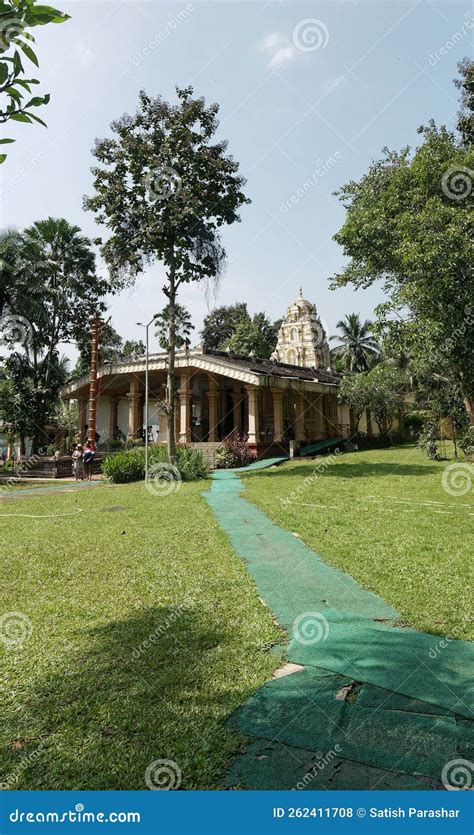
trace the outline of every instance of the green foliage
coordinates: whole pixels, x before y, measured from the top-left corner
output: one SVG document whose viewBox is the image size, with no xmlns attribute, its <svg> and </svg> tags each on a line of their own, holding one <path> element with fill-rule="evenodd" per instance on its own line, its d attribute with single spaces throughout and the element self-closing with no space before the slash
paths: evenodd
<svg viewBox="0 0 474 835">
<path fill-rule="evenodd" d="M 123 345 L 121 353 L 123 357 L 137 356 L 141 356 L 145 354 L 146 349 L 145 345 L 142 340 L 126 340 Z"/>
<path fill-rule="evenodd" d="M 428 458 L 432 460 L 441 460 L 438 449 L 440 438 L 440 419 L 438 413 L 428 413 L 425 417 L 421 430 L 418 436 L 418 444 L 425 452 Z"/>
<path fill-rule="evenodd" d="M 404 429 L 408 436 L 413 439 L 418 439 L 418 438 L 423 426 L 425 418 L 425 412 L 418 410 L 414 410 L 404 414 L 403 421 Z"/>
<path fill-rule="evenodd" d="M 189 311 L 180 304 L 176 304 L 174 313 L 175 317 L 175 346 L 177 350 L 183 347 L 189 348 L 190 340 L 191 333 L 194 329 Z M 165 351 L 169 351 L 169 335 L 170 307 L 168 304 L 156 318 L 156 322 L 157 328 L 154 335 L 158 338 L 159 346 Z"/>
<path fill-rule="evenodd" d="M 246 466 L 253 460 L 247 444 L 248 436 L 236 433 L 232 433 L 224 439 L 222 446 L 217 449 L 216 453 L 216 457 L 219 467 L 224 468 L 234 468 Z"/>
<path fill-rule="evenodd" d="M 470 457 L 474 456 L 474 427 L 470 426 L 462 437 L 458 439 L 458 444 L 460 448 L 466 457 Z"/>
<path fill-rule="evenodd" d="M 143 480 L 145 476 L 145 450 L 143 446 L 138 446 L 134 448 L 126 449 L 111 456 L 107 456 L 102 465 L 102 471 L 113 483 L 128 483 Z M 208 469 L 199 450 L 179 445 L 176 450 L 176 459 L 175 463 L 181 475 L 182 481 L 188 481 L 206 478 L 208 474 Z M 167 452 L 165 446 L 149 446 L 149 466 L 158 463 L 163 463 L 167 461 Z"/>
<path fill-rule="evenodd" d="M 432 123 L 420 129 L 422 141 L 411 156 L 408 147 L 397 153 L 384 148 L 384 157 L 373 164 L 359 182 L 351 181 L 337 193 L 347 210 L 345 223 L 335 237 L 349 259 L 347 267 L 333 279 L 333 287 L 352 283 L 358 288 L 368 287 L 381 279 L 390 299 L 379 311 L 388 330 L 393 327 L 394 314 L 406 318 L 405 339 L 408 343 L 407 353 L 421 365 L 436 365 L 462 389 L 466 411 L 474 421 L 473 404 L 474 330 L 472 326 L 472 300 L 474 296 L 474 275 L 471 268 L 471 245 L 472 171 L 474 167 L 474 149 L 445 128 Z"/>
<path fill-rule="evenodd" d="M 171 462 L 175 455 L 175 396 L 176 304 L 178 291 L 182 284 L 219 278 L 225 257 L 219 234 L 220 227 L 238 221 L 240 207 L 249 201 L 243 193 L 244 179 L 238 175 L 239 164 L 228 154 L 226 141 L 213 141 L 217 128 L 218 104 L 206 106 L 204 98 L 193 98 L 193 88 L 189 87 L 177 90 L 178 104 L 171 104 L 160 97 L 152 98 L 142 91 L 139 97 L 139 108 L 134 116 L 126 115 L 111 124 L 114 137 L 97 141 L 93 152 L 99 164 L 93 169 L 95 194 L 85 199 L 85 207 L 93 211 L 98 222 L 107 226 L 112 234 L 101 250 L 112 274 L 125 283 L 133 282 L 149 263 L 157 260 L 163 263 L 165 270 L 164 293 L 169 303 L 167 386 L 168 408 L 168 452 Z"/>
<path fill-rule="evenodd" d="M 366 408 L 369 400 L 367 378 L 366 373 L 347 375 L 342 378 L 338 391 L 338 401 L 348 406 L 353 409 L 355 421 L 355 431 L 357 431 L 361 416 Z"/>
<path fill-rule="evenodd" d="M 331 340 L 340 339 L 340 344 L 332 349 L 333 356 L 340 361 L 341 370 L 352 371 L 367 371 L 371 359 L 379 353 L 380 349 L 376 340 L 371 333 L 373 323 L 369 320 L 365 320 L 362 324 L 359 313 L 346 314 L 345 319 L 338 322 L 336 327 L 340 330 L 341 334 L 330 337 Z"/>
<path fill-rule="evenodd" d="M 201 335 L 206 349 L 223 351 L 228 350 L 245 357 L 253 354 L 261 358 L 269 358 L 275 349 L 281 320 L 272 324 L 263 312 L 256 313 L 252 318 L 248 312 L 246 303 L 236 303 L 230 306 L 222 306 L 212 311 L 204 320 L 204 324 Z"/>
<path fill-rule="evenodd" d="M 367 406 L 371 411 L 381 434 L 390 431 L 394 419 L 402 408 L 404 403 L 406 387 L 406 374 L 401 370 L 389 365 L 376 365 L 366 376 Z"/>
<path fill-rule="evenodd" d="M 22 61 L 25 57 L 37 67 L 39 66 L 37 57 L 33 47 L 35 39 L 29 30 L 36 26 L 51 23 L 62 23 L 69 19 L 70 16 L 47 5 L 38 5 L 37 0 L 1 0 L 0 5 L 0 124 L 10 121 L 45 124 L 33 111 L 33 109 L 47 104 L 50 98 L 49 94 L 42 96 L 32 95 L 32 87 L 40 83 L 37 79 L 27 77 Z M 0 144 L 10 144 L 15 140 L 2 138 Z M 0 154 L 0 164 L 6 160 L 6 154 Z"/>
<path fill-rule="evenodd" d="M 19 431 L 20 423 L 27 424 L 33 437 L 33 452 L 37 452 L 38 440 L 42 428 L 57 417 L 59 390 L 67 378 L 68 368 L 59 355 L 59 346 L 63 343 L 85 340 L 89 334 L 92 315 L 106 308 L 102 298 L 114 289 L 107 279 L 97 276 L 92 242 L 82 234 L 79 227 L 71 225 L 64 219 L 49 218 L 38 222 L 14 236 L 8 233 L 0 239 L 0 257 L 4 258 L 8 266 L 1 274 L 6 284 L 1 336 L 3 344 L 12 352 L 5 362 L 6 375 L 11 385 L 11 404 L 17 404 L 16 417 L 12 424 L 12 412 L 3 418 Z"/>
<path fill-rule="evenodd" d="M 99 322 L 98 356 L 98 364 L 109 363 L 119 360 L 122 353 L 122 347 L 123 341 L 121 337 L 112 325 L 108 322 Z M 91 335 L 90 328 L 86 327 L 81 332 L 78 337 L 76 344 L 80 354 L 72 373 L 71 378 L 76 379 L 90 372 L 91 362 Z"/>
<path fill-rule="evenodd" d="M 397 368 L 386 364 L 378 364 L 369 372 L 347 375 L 342 378 L 338 393 L 339 401 L 347 405 L 353 409 L 355 417 L 355 431 L 357 431 L 360 419 L 365 409 L 370 409 L 382 435 L 390 430 L 394 419 L 403 406 L 405 397 L 406 381 L 406 373 Z"/>
</svg>

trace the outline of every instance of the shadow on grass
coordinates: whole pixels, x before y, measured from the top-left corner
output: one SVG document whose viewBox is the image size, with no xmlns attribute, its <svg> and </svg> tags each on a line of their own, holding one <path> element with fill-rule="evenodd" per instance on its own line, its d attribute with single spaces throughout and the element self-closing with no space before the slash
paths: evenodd
<svg viewBox="0 0 474 835">
<path fill-rule="evenodd" d="M 19 685 L 16 693 L 11 693 L 3 724 L 4 743 L 0 761 L 0 783 L 9 780 L 9 775 L 18 774 L 18 782 L 7 786 L 14 789 L 146 789 L 145 771 L 151 760 L 162 759 L 174 761 L 182 771 L 182 788 L 209 788 L 215 786 L 235 745 L 235 738 L 223 725 L 224 720 L 249 694 L 249 683 L 237 674 L 245 649 L 232 644 L 229 629 L 219 625 L 218 613 L 203 613 L 193 608 L 154 607 L 143 610 L 134 618 L 110 623 L 103 627 L 82 631 L 80 647 L 74 635 L 75 651 L 61 652 L 61 663 L 52 661 L 53 673 L 30 681 L 28 689 Z M 32 758 L 26 769 L 21 764 L 25 757 Z"/>
<path fill-rule="evenodd" d="M 309 477 L 315 468 L 319 476 L 337 477 L 346 479 L 355 478 L 365 478 L 394 475 L 405 476 L 423 476 L 438 473 L 440 468 L 429 464 L 419 465 L 414 464 L 378 463 L 345 463 L 339 459 L 335 462 L 330 460 L 330 456 L 323 456 L 316 459 L 307 458 L 305 464 L 294 466 L 289 469 L 284 465 L 267 470 L 246 473 L 244 478 L 251 478 L 263 476 L 272 477 L 276 476 L 301 477 Z"/>
</svg>

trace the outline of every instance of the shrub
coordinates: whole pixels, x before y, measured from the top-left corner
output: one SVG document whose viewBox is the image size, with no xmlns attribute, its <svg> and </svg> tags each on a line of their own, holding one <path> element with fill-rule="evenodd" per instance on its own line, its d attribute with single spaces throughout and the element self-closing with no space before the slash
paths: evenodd
<svg viewBox="0 0 474 835">
<path fill-rule="evenodd" d="M 105 458 L 102 467 L 102 471 L 113 483 L 128 483 L 143 480 L 145 476 L 145 447 L 136 445 L 132 447 Z M 176 465 L 184 482 L 208 477 L 208 469 L 201 452 L 190 447 L 178 446 L 176 453 Z M 167 462 L 167 449 L 161 445 L 151 445 L 149 449 L 149 466 L 161 462 Z"/>
<path fill-rule="evenodd" d="M 219 466 L 223 468 L 233 468 L 247 466 L 252 459 L 251 453 L 247 445 L 247 436 L 233 433 L 224 439 L 222 446 L 217 449 L 216 454 L 216 459 Z"/>
<path fill-rule="evenodd" d="M 136 449 L 129 449 L 106 457 L 102 463 L 102 471 L 109 479 L 115 483 L 126 483 L 138 481 L 144 478 L 145 464 L 144 450 Z"/>
<path fill-rule="evenodd" d="M 409 438 L 417 440 L 423 427 L 426 412 L 415 410 L 404 415 L 403 420 L 403 427 Z"/>
<path fill-rule="evenodd" d="M 458 439 L 458 444 L 460 448 L 466 457 L 470 457 L 474 455 L 474 426 L 470 426 L 462 437 Z"/>
<path fill-rule="evenodd" d="M 119 439 L 112 438 L 114 439 L 109 439 L 107 442 L 107 451 L 110 452 L 114 452 L 119 451 L 124 449 L 124 442 Z"/>
</svg>

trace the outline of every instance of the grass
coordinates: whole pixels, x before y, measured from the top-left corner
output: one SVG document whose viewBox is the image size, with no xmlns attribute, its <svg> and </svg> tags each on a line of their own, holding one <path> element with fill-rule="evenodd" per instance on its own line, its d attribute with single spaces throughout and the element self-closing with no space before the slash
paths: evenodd
<svg viewBox="0 0 474 835">
<path fill-rule="evenodd" d="M 18 647 L 4 650 L 0 640 L 0 700 L 1 704 L 0 781 L 15 789 L 146 789 L 144 775 L 149 762 L 158 759 L 173 760 L 182 772 L 182 789 L 206 789 L 219 787 L 228 760 L 239 741 L 224 725 L 225 718 L 269 677 L 281 659 L 268 648 L 282 637 L 269 612 L 263 607 L 242 562 L 234 554 L 201 495 L 203 482 L 183 484 L 178 492 L 164 497 L 151 496 L 141 484 L 98 487 L 90 491 L 33 496 L 14 501 L 0 501 L 2 531 L 0 613 L 22 612 L 32 624 L 31 636 Z"/>
<path fill-rule="evenodd" d="M 301 536 L 305 543 L 328 562 L 350 574 L 364 587 L 377 593 L 397 609 L 404 621 L 415 628 L 437 634 L 472 639 L 472 580 L 470 562 L 474 505 L 472 492 L 458 497 L 447 494 L 443 489 L 441 478 L 447 463 L 430 461 L 415 446 L 329 456 L 310 461 L 295 461 L 276 469 L 266 470 L 245 476 L 245 497 L 259 506 L 277 523 Z"/>
</svg>

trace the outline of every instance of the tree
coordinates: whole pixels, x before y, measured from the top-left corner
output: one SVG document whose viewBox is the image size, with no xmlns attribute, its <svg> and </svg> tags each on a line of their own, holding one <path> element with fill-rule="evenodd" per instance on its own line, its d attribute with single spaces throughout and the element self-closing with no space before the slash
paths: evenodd
<svg viewBox="0 0 474 835">
<path fill-rule="evenodd" d="M 225 351 L 229 349 L 236 353 L 247 356 L 253 354 L 262 358 L 269 358 L 275 349 L 281 320 L 272 324 L 264 313 L 256 313 L 252 318 L 248 312 L 246 303 L 241 302 L 228 306 L 222 306 L 212 311 L 204 320 L 204 325 L 201 334 L 206 349 Z"/>
<path fill-rule="evenodd" d="M 365 383 L 366 399 L 367 397 L 366 407 L 370 409 L 381 435 L 390 431 L 394 420 L 400 412 L 404 404 L 406 393 L 407 378 L 405 373 L 396 367 L 384 364 L 374 367 L 366 376 Z"/>
<path fill-rule="evenodd" d="M 44 221 L 39 221 L 23 231 L 12 268 L 16 277 L 15 293 L 8 298 L 3 319 L 13 324 L 3 332 L 3 342 L 12 352 L 4 364 L 11 383 L 20 391 L 25 384 L 32 385 L 34 395 L 20 398 L 21 408 L 25 411 L 32 436 L 32 452 L 36 453 L 44 426 L 55 416 L 59 390 L 65 379 L 65 371 L 59 355 L 59 345 L 83 339 L 85 333 L 89 333 L 91 320 L 96 313 L 106 309 L 102 297 L 114 289 L 108 280 L 97 276 L 95 270 L 95 258 L 91 242 L 77 226 L 73 226 L 63 219 L 48 218 Z"/>
<path fill-rule="evenodd" d="M 121 353 L 122 357 L 136 356 L 140 356 L 145 354 L 146 350 L 145 346 L 142 340 L 126 340 L 123 346 Z"/>
<path fill-rule="evenodd" d="M 32 110 L 48 103 L 50 98 L 49 94 L 42 96 L 31 96 L 33 86 L 39 83 L 37 79 L 25 77 L 21 54 L 38 67 L 38 60 L 32 46 L 35 42 L 33 35 L 28 30 L 36 26 L 51 23 L 62 23 L 69 19 L 68 15 L 49 6 L 37 4 L 36 0 L 2 0 L 0 6 L 0 124 L 10 121 L 46 124 Z M 2 138 L 0 144 L 8 144 L 15 140 Z M 0 164 L 6 160 L 6 154 L 0 154 Z"/>
<path fill-rule="evenodd" d="M 242 190 L 245 181 L 237 174 L 239 166 L 226 152 L 227 143 L 223 141 L 212 142 L 217 129 L 217 103 L 206 107 L 204 98 L 193 98 L 193 89 L 189 87 L 177 90 L 178 104 L 173 104 L 140 92 L 138 112 L 133 116 L 126 115 L 111 125 L 114 137 L 98 141 L 93 152 L 100 165 L 93 169 L 95 194 L 85 199 L 85 207 L 95 212 L 97 221 L 107 225 L 112 234 L 101 250 L 113 276 L 120 276 L 126 282 L 133 282 L 149 262 L 160 261 L 165 269 L 164 293 L 169 304 L 167 374 L 167 394 L 168 454 L 171 462 L 175 457 L 175 386 L 176 306 L 179 288 L 185 283 L 216 279 L 221 273 L 225 255 L 219 236 L 219 227 L 239 220 L 238 209 L 248 201 Z"/>
<path fill-rule="evenodd" d="M 254 355 L 261 358 L 269 358 L 274 350 L 275 350 L 278 330 L 263 313 L 256 313 L 252 319 L 243 319 L 238 323 L 235 331 L 227 346 L 231 351 L 244 356 Z"/>
<path fill-rule="evenodd" d="M 189 311 L 180 304 L 175 304 L 175 346 L 177 350 L 183 347 L 189 348 L 191 333 L 194 329 Z M 156 318 L 157 328 L 154 335 L 158 338 L 160 347 L 165 351 L 169 351 L 169 333 L 170 307 L 168 304 Z"/>
<path fill-rule="evenodd" d="M 250 317 L 247 308 L 247 304 L 243 302 L 236 302 L 235 304 L 216 308 L 205 317 L 201 334 L 202 340 L 206 349 L 213 350 L 225 350 L 233 336 L 239 323 L 244 320 L 249 321 Z"/>
<path fill-rule="evenodd" d="M 384 307 L 385 323 L 390 328 L 390 317 L 406 319 L 410 342 L 410 354 L 428 365 L 432 351 L 461 392 L 470 422 L 474 423 L 474 382 L 472 372 L 474 365 L 474 331 L 472 327 L 474 280 L 471 268 L 470 217 L 474 150 L 444 127 L 437 128 L 431 121 L 429 126 L 420 128 L 422 143 L 411 156 L 408 147 L 397 153 L 384 148 L 384 158 L 372 164 L 360 182 L 351 181 L 337 193 L 347 209 L 346 220 L 335 238 L 350 259 L 346 268 L 333 278 L 333 287 L 354 284 L 356 288 L 367 287 L 381 279 L 390 298 Z"/>
<path fill-rule="evenodd" d="M 370 359 L 377 355 L 380 349 L 376 340 L 371 333 L 372 323 L 368 318 L 362 324 L 359 314 L 349 313 L 344 320 L 339 321 L 336 326 L 342 334 L 333 336 L 329 339 L 339 339 L 341 344 L 333 348 L 333 355 L 341 360 L 344 369 L 350 371 L 363 371 L 368 369 Z"/>
<path fill-rule="evenodd" d="M 22 241 L 20 233 L 15 229 L 5 229 L 0 232 L 0 318 L 9 300 L 12 301 L 16 294 L 17 288 L 17 278 L 18 252 Z"/>
<path fill-rule="evenodd" d="M 354 432 L 357 433 L 361 417 L 367 407 L 368 401 L 367 373 L 361 373 L 359 374 L 349 375 L 342 377 L 338 391 L 338 398 L 339 402 L 348 406 L 353 410 L 354 416 Z"/>
<path fill-rule="evenodd" d="M 98 354 L 98 364 L 109 363 L 119 360 L 122 353 L 122 347 L 123 341 L 121 337 L 109 321 L 99 323 Z M 91 364 L 91 332 L 90 328 L 85 328 L 81 332 L 77 340 L 76 345 L 80 354 L 75 367 L 71 376 L 72 379 L 76 379 L 90 372 Z"/>
</svg>

